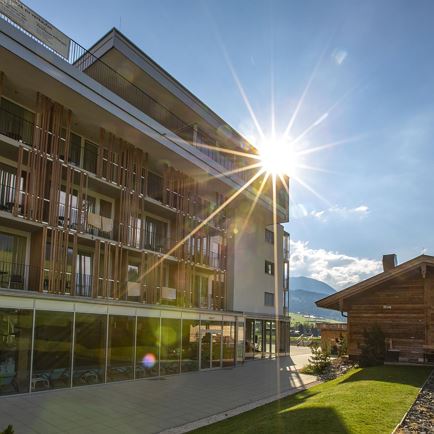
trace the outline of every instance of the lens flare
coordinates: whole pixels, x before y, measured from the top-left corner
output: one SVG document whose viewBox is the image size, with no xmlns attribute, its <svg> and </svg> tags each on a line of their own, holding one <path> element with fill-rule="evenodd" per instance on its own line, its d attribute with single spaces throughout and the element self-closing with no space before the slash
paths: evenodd
<svg viewBox="0 0 434 434">
<path fill-rule="evenodd" d="M 156 356 L 152 353 L 147 353 L 143 358 L 142 363 L 145 368 L 152 368 L 155 366 L 156 362 Z"/>
<path fill-rule="evenodd" d="M 261 164 L 266 173 L 273 175 L 287 175 L 291 177 L 294 173 L 295 168 L 297 164 L 296 159 L 296 154 L 293 150 L 293 147 L 290 140 L 283 137 L 276 138 L 270 137 L 266 138 L 258 144 L 258 148 Z"/>
</svg>

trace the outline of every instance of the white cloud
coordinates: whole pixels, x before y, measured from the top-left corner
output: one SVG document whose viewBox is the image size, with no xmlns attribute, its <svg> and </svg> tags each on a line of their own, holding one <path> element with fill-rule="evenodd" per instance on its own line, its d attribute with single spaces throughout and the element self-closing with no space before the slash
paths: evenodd
<svg viewBox="0 0 434 434">
<path fill-rule="evenodd" d="M 302 276 L 311 277 L 325 282 L 338 290 L 343 289 L 381 272 L 382 268 L 381 261 L 350 256 L 337 252 L 310 248 L 308 242 L 291 240 L 291 256 L 290 260 L 291 274 L 294 276 Z"/>
<path fill-rule="evenodd" d="M 333 216 L 343 218 L 347 218 L 351 216 L 363 217 L 370 213 L 368 205 L 362 205 L 352 208 L 334 206 L 324 210 L 316 210 L 310 211 L 309 215 L 322 221 L 327 221 L 329 217 Z"/>
<path fill-rule="evenodd" d="M 312 217 L 325 222 L 331 217 L 348 218 L 352 216 L 362 218 L 371 212 L 370 211 L 368 206 L 363 204 L 353 208 L 334 206 L 326 209 L 318 210 L 308 210 L 302 203 L 300 203 L 290 205 L 291 220 L 309 217 Z"/>
</svg>

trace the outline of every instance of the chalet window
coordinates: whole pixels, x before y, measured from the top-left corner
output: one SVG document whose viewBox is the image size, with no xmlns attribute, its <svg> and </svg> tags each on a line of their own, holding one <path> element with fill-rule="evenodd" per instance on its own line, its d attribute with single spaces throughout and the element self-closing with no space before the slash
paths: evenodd
<svg viewBox="0 0 434 434">
<path fill-rule="evenodd" d="M 274 294 L 269 292 L 265 292 L 264 295 L 264 305 L 267 306 L 274 306 Z"/>
<path fill-rule="evenodd" d="M 265 273 L 269 275 L 274 275 L 274 263 L 269 261 L 265 261 Z"/>
</svg>

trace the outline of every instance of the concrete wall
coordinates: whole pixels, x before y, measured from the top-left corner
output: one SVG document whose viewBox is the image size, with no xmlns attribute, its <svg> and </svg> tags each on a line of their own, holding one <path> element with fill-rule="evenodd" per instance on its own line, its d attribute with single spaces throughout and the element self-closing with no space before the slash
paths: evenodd
<svg viewBox="0 0 434 434">
<path fill-rule="evenodd" d="M 231 220 L 230 235 L 228 242 L 230 251 L 232 251 L 234 260 L 230 262 L 228 269 L 228 279 L 230 283 L 228 287 L 228 293 L 229 309 L 252 313 L 275 315 L 276 311 L 274 306 L 264 306 L 264 292 L 274 293 L 275 282 L 274 277 L 265 273 L 265 261 L 275 262 L 274 257 L 274 245 L 265 241 L 265 228 L 272 230 L 272 216 L 260 207 L 255 208 L 247 225 L 245 219 L 248 212 L 245 205 L 240 205 L 235 209 Z M 283 226 L 277 225 L 277 261 L 274 268 L 278 278 L 278 313 L 283 316 Z"/>
</svg>

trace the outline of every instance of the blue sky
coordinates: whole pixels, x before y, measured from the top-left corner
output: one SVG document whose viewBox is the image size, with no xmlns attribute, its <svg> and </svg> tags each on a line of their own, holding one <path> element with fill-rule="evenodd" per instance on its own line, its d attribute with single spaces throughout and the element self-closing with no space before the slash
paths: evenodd
<svg viewBox="0 0 434 434">
<path fill-rule="evenodd" d="M 434 203 L 431 188 L 434 182 L 434 25 L 434 1 L 298 1 L 212 0 L 100 1 L 36 1 L 26 0 L 27 4 L 86 48 L 115 26 L 234 127 L 247 136 L 255 133 L 254 125 L 227 63 L 231 63 L 264 130 L 270 130 L 272 90 L 278 131 L 284 130 L 316 65 L 316 72 L 290 134 L 296 136 L 325 113 L 328 117 L 305 137 L 301 145 L 307 149 L 333 142 L 352 139 L 337 146 L 306 156 L 303 162 L 325 171 L 298 170 L 297 174 L 324 198 L 319 198 L 295 182 L 291 185 L 294 202 L 291 221 L 286 227 L 293 239 L 293 273 L 314 276 L 340 288 L 381 270 L 378 261 L 383 253 L 397 253 L 400 263 L 424 251 L 434 255 Z"/>
</svg>

